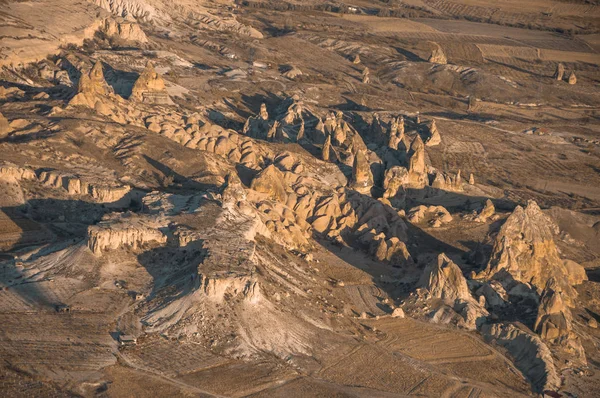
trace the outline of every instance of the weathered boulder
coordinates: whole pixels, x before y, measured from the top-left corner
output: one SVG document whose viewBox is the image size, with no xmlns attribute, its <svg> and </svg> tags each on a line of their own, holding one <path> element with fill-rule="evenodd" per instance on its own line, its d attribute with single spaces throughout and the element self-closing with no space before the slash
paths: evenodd
<svg viewBox="0 0 600 398">
<path fill-rule="evenodd" d="M 577 83 L 577 78 L 574 71 L 571 71 L 568 78 L 568 83 L 571 85 L 573 85 Z"/>
</svg>

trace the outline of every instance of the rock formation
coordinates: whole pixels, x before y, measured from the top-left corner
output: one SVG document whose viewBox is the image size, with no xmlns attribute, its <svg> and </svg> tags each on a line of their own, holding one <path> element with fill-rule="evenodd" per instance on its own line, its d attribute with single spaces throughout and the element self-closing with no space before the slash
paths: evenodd
<svg viewBox="0 0 600 398">
<path fill-rule="evenodd" d="M 540 303 L 538 308 L 538 312 L 534 328 L 534 331 L 539 334 L 543 340 L 553 341 L 557 341 L 568 338 L 571 328 L 571 315 L 570 311 L 562 299 L 562 292 L 553 276 L 547 280 L 546 286 L 540 298 Z"/>
<path fill-rule="evenodd" d="M 369 68 L 365 67 L 365 68 L 362 73 L 362 83 L 366 84 L 370 83 L 370 73 Z"/>
<path fill-rule="evenodd" d="M 508 273 L 514 280 L 526 283 L 531 283 L 539 292 L 543 290 L 550 278 L 554 278 L 566 296 L 570 298 L 576 295 L 572 286 L 582 282 L 568 270 L 559 256 L 554 240 L 554 236 L 558 231 L 556 224 L 543 213 L 535 201 L 529 200 L 525 209 L 518 205 L 501 228 L 495 239 L 490 259 L 485 273 L 491 277 L 503 278 L 504 272 Z"/>
<path fill-rule="evenodd" d="M 355 64 L 359 64 L 361 63 L 361 59 L 359 54 L 356 54 L 353 60 L 354 65 Z"/>
<path fill-rule="evenodd" d="M 573 85 L 577 83 L 577 78 L 574 71 L 571 71 L 568 78 L 568 83 L 571 85 Z"/>
<path fill-rule="evenodd" d="M 71 105 L 78 105 L 87 106 L 91 108 L 95 107 L 98 101 L 102 102 L 103 97 L 108 97 L 112 92 L 104 78 L 102 63 L 98 60 L 88 74 L 82 72 L 78 86 L 78 93 L 73 97 L 69 103 Z"/>
<path fill-rule="evenodd" d="M 145 68 L 136 81 L 132 89 L 131 99 L 142 103 L 158 105 L 170 105 L 172 102 L 166 90 L 165 82 L 159 74 L 155 70 L 152 62 L 148 62 Z"/>
<path fill-rule="evenodd" d="M 425 146 L 420 136 L 417 134 L 411 145 L 409 153 L 409 182 L 412 187 L 421 188 L 427 185 L 428 179 L 427 170 L 425 162 Z"/>
<path fill-rule="evenodd" d="M 283 182 L 284 178 L 283 173 L 273 165 L 270 165 L 262 171 L 252 180 L 250 188 L 255 191 L 265 194 L 269 197 L 282 203 L 286 203 L 287 196 L 285 187 Z"/>
<path fill-rule="evenodd" d="M 562 63 L 558 63 L 556 70 L 553 76 L 554 79 L 560 81 L 562 81 L 564 76 L 565 70 L 565 68 L 563 64 Z"/>
<path fill-rule="evenodd" d="M 405 125 L 403 117 L 394 118 L 391 122 L 390 127 L 388 134 L 389 139 L 388 142 L 388 147 L 394 150 L 398 150 L 401 143 L 404 147 L 405 133 Z"/>
<path fill-rule="evenodd" d="M 426 143 L 427 146 L 435 146 L 440 144 L 441 142 L 441 137 L 439 132 L 437 128 L 435 120 L 432 120 L 432 121 L 429 127 L 428 137 Z"/>
<path fill-rule="evenodd" d="M 291 80 L 293 80 L 302 75 L 303 74 L 301 70 L 295 66 L 293 66 L 283 73 L 283 76 Z"/>
<path fill-rule="evenodd" d="M 462 179 L 460 170 L 459 169 L 456 175 L 452 175 L 449 173 L 445 173 L 438 171 L 434 171 L 433 175 L 434 175 L 433 181 L 431 183 L 431 187 L 443 190 L 450 191 L 463 191 L 463 186 Z"/>
<path fill-rule="evenodd" d="M 429 215 L 431 216 L 430 223 L 435 228 L 439 227 L 452 221 L 453 219 L 452 215 L 448 211 L 447 209 L 442 206 L 428 206 L 420 205 L 410 209 L 407 215 L 407 219 L 412 223 L 419 223 L 425 219 Z"/>
<path fill-rule="evenodd" d="M 382 198 L 389 200 L 394 207 L 400 208 L 404 207 L 405 198 L 403 194 L 404 192 L 404 187 L 410 183 L 408 171 L 406 168 L 399 166 L 394 166 L 386 170 L 384 178 L 384 182 L 383 186 L 385 190 Z M 402 195 L 398 194 L 402 192 Z"/>
<path fill-rule="evenodd" d="M 123 40 L 144 43 L 149 42 L 144 32 L 141 28 L 139 24 L 123 19 L 117 19 L 107 18 L 104 23 L 102 30 L 107 36 L 117 37 Z"/>
<path fill-rule="evenodd" d="M 478 215 L 476 216 L 475 221 L 480 222 L 485 222 L 491 217 L 495 214 L 495 207 L 490 199 L 487 199 L 485 205 Z"/>
<path fill-rule="evenodd" d="M 427 289 L 430 293 L 432 297 L 453 302 L 456 300 L 461 300 L 468 301 L 472 299 L 466 280 L 458 266 L 442 252 L 437 259 L 426 267 L 420 280 L 418 285 Z"/>
<path fill-rule="evenodd" d="M 447 58 L 442 49 L 440 45 L 436 43 L 432 43 L 434 47 L 430 56 L 428 60 L 428 62 L 438 64 L 447 64 Z"/>
<path fill-rule="evenodd" d="M 0 139 L 4 138 L 9 135 L 12 131 L 12 129 L 10 126 L 8 121 L 4 115 L 0 112 Z"/>
<path fill-rule="evenodd" d="M 331 144 L 331 136 L 332 135 L 328 134 L 322 148 L 322 154 L 321 156 L 322 160 L 327 162 L 330 160 Z"/>
<path fill-rule="evenodd" d="M 352 172 L 352 179 L 351 188 L 361 193 L 366 194 L 370 194 L 371 189 L 374 183 L 373 176 L 370 168 L 370 164 L 367 158 L 366 152 L 358 149 L 354 157 Z"/>
<path fill-rule="evenodd" d="M 265 103 L 261 103 L 259 114 L 259 116 L 262 120 L 267 121 L 269 118 L 269 114 Z"/>
<path fill-rule="evenodd" d="M 135 250 L 144 244 L 149 242 L 166 243 L 167 237 L 157 229 L 158 225 L 151 223 L 147 225 L 139 219 L 123 218 L 121 219 L 108 219 L 96 225 L 88 227 L 88 247 L 94 254 L 99 255 L 108 250 L 114 250 L 123 247 L 130 247 Z"/>
<path fill-rule="evenodd" d="M 475 174 L 471 173 L 469 175 L 469 181 L 468 181 L 470 185 L 474 185 L 475 184 L 475 180 L 474 175 Z"/>
</svg>

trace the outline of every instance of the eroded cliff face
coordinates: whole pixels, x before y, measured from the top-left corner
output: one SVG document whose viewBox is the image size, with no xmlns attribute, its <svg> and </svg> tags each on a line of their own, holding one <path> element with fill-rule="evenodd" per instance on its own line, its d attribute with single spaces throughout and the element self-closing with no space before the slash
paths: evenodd
<svg viewBox="0 0 600 398">
<path fill-rule="evenodd" d="M 486 339 L 493 340 L 498 344 L 506 348 L 515 359 L 515 364 L 531 382 L 536 392 L 549 391 L 554 391 L 558 389 L 561 384 L 560 377 L 552 359 L 552 355 L 549 349 L 539 337 L 529 332 L 522 326 L 507 323 L 499 324 L 485 325 L 481 331 Z"/>
</svg>

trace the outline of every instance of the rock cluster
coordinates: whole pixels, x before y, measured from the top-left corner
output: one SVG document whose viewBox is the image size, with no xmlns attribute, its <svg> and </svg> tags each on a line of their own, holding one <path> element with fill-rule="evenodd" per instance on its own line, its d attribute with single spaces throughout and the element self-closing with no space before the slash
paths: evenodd
<svg viewBox="0 0 600 398">
<path fill-rule="evenodd" d="M 110 184 L 105 181 L 95 181 L 71 173 L 46 169 L 34 170 L 27 168 L 8 165 L 2 165 L 0 168 L 0 178 L 8 178 L 16 180 L 14 181 L 29 180 L 36 181 L 46 186 L 63 190 L 70 195 L 78 196 L 83 195 L 91 197 L 93 201 L 98 203 L 115 204 L 121 205 L 125 207 L 129 205 L 131 187 L 117 183 Z"/>
<path fill-rule="evenodd" d="M 556 70 L 553 76 L 553 79 L 560 81 L 561 81 L 565 80 L 566 72 L 564 65 L 562 63 L 558 63 L 557 66 Z M 574 71 L 571 71 L 566 78 L 568 84 L 573 85 L 577 83 L 577 78 Z"/>
<path fill-rule="evenodd" d="M 439 171 L 434 171 L 433 176 L 433 180 L 431 183 L 431 187 L 448 191 L 463 191 L 463 183 L 460 169 L 455 176 L 448 173 L 444 173 Z"/>
</svg>

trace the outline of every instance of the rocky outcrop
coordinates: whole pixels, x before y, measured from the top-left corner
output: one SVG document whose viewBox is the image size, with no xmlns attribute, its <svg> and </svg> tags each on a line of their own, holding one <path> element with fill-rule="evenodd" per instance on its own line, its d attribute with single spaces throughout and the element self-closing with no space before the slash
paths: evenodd
<svg viewBox="0 0 600 398">
<path fill-rule="evenodd" d="M 570 85 L 575 85 L 577 82 L 577 78 L 574 71 L 571 71 L 567 80 Z"/>
<path fill-rule="evenodd" d="M 440 45 L 436 43 L 431 43 L 434 47 L 430 56 L 428 60 L 428 62 L 438 64 L 447 64 L 447 58 L 442 49 Z"/>
<path fill-rule="evenodd" d="M 152 63 L 148 62 L 144 71 L 140 74 L 133 87 L 130 99 L 147 104 L 162 105 L 170 105 L 172 102 L 166 90 L 165 82 L 160 75 L 156 72 Z"/>
<path fill-rule="evenodd" d="M 568 339 L 570 334 L 572 318 L 570 310 L 565 304 L 562 298 L 562 293 L 555 279 L 553 277 L 547 280 L 546 286 L 541 296 L 536 320 L 534 330 L 544 340 L 555 342 Z"/>
<path fill-rule="evenodd" d="M 352 172 L 352 179 L 351 188 L 363 194 L 370 194 L 371 189 L 374 183 L 373 176 L 370 168 L 370 164 L 366 155 L 365 151 L 358 150 L 354 157 Z"/>
<path fill-rule="evenodd" d="M 494 342 L 508 350 L 513 358 L 516 366 L 527 378 L 536 392 L 549 391 L 557 391 L 561 384 L 561 380 L 553 361 L 551 352 L 541 339 L 528 331 L 524 327 L 517 324 L 507 323 L 500 323 L 489 325 L 483 325 L 481 331 L 483 335 L 488 342 Z"/>
<path fill-rule="evenodd" d="M 553 237 L 558 232 L 558 228 L 554 222 L 542 212 L 536 202 L 530 200 L 525 209 L 518 205 L 501 228 L 495 239 L 490 259 L 487 268 L 484 273 L 487 277 L 506 279 L 507 274 L 516 281 L 532 284 L 540 294 L 550 278 L 554 278 L 562 290 L 568 298 L 576 297 L 576 293 L 572 287 L 577 281 L 573 277 L 560 258 Z"/>
<path fill-rule="evenodd" d="M 107 18 L 101 30 L 106 35 L 110 37 L 117 37 L 122 40 L 144 43 L 149 42 L 144 32 L 141 28 L 139 24 L 122 19 Z"/>
<path fill-rule="evenodd" d="M 150 242 L 166 243 L 167 238 L 158 228 L 163 226 L 157 223 L 147 223 L 132 217 L 124 217 L 122 218 L 110 218 L 103 221 L 96 225 L 88 227 L 88 247 L 94 254 L 99 255 L 108 250 L 115 250 L 121 248 L 129 247 L 135 250 L 139 248 L 143 245 Z"/>
</svg>

